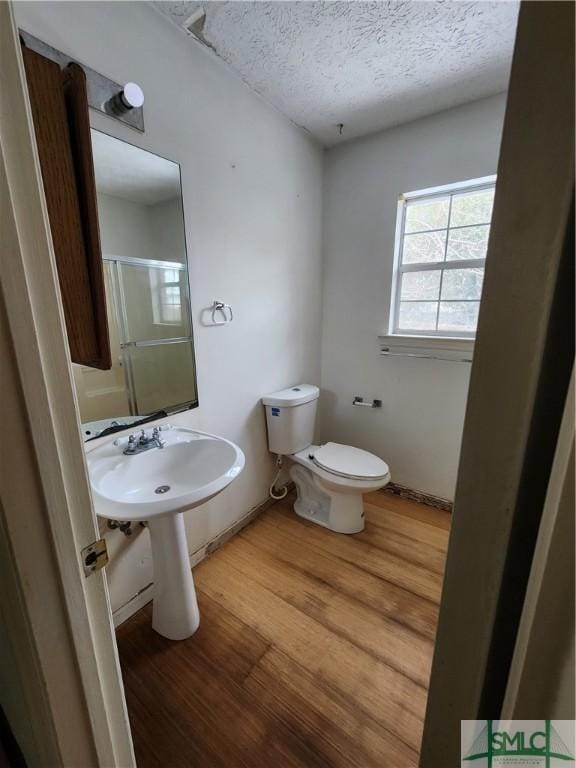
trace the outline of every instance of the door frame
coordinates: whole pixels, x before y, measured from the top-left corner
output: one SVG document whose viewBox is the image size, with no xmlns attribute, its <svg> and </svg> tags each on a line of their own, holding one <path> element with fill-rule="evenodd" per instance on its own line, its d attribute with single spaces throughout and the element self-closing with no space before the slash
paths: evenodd
<svg viewBox="0 0 576 768">
<path fill-rule="evenodd" d="M 6 378 L 13 401 L 4 408 L 2 503 L 0 532 L 9 560 L 13 600 L 2 606 L 17 638 L 16 670 L 27 687 L 25 704 L 36 711 L 29 765 L 52 764 L 132 768 L 135 764 L 104 571 L 84 577 L 79 551 L 99 537 L 90 494 L 53 251 L 18 36 L 10 3 L 0 3 L 0 188 L 2 195 L 2 259 L 0 263 L 0 340 L 6 353 Z M 490 659 L 495 657 L 495 627 L 511 554 L 509 547 L 518 518 L 519 502 L 549 340 L 550 320 L 557 289 L 563 243 L 558 233 L 570 204 L 568 167 L 573 111 L 563 89 L 569 81 L 557 75 L 565 64 L 556 34 L 567 34 L 570 3 L 523 3 L 511 90 L 519 101 L 508 105 L 492 235 L 470 390 L 455 509 L 422 753 L 422 766 L 458 765 L 460 719 L 484 716 L 489 701 L 487 683 Z M 511 240 L 503 212 L 519 201 L 516 174 L 507 170 L 510 159 L 526 167 L 523 157 L 532 124 L 545 133 L 550 150 L 535 169 L 523 167 L 528 190 L 536 184 L 542 199 L 541 213 L 551 228 L 543 251 L 539 220 L 527 220 L 523 239 Z M 545 34 L 538 13 L 549 7 L 555 34 Z M 510 284 L 515 279 L 515 317 L 510 318 Z M 513 395 L 515 403 L 501 402 L 504 391 Z"/>
<path fill-rule="evenodd" d="M 12 600 L 4 601 L 2 618 L 15 633 L 16 675 L 24 683 L 29 706 L 35 701 L 38 715 L 33 724 L 36 745 L 25 758 L 35 766 L 40 751 L 43 765 L 50 754 L 54 764 L 132 768 L 135 762 L 104 570 L 85 577 L 79 552 L 100 537 L 91 500 L 55 262 L 18 33 L 11 3 L 0 3 L 0 187 L 2 195 L 1 250 L 0 266 L 2 339 L 6 354 L 2 379 L 12 399 L 2 398 L 2 512 L 0 530 L 12 580 Z M 17 722 L 10 722 L 16 736 L 19 729 Z"/>
<path fill-rule="evenodd" d="M 574 5 L 570 2 L 521 2 L 498 170 L 494 208 L 459 467 L 453 516 L 421 754 L 421 768 L 460 765 L 460 720 L 501 718 L 534 557 L 540 555 L 537 542 L 574 362 Z M 551 713 L 541 712 L 539 718 L 551 717 Z"/>
<path fill-rule="evenodd" d="M 532 567 L 501 715 L 502 719 L 538 719 L 543 711 L 556 719 L 574 719 L 576 715 L 574 683 L 576 677 L 574 669 L 575 586 L 574 569 L 566 566 L 575 562 L 575 375 L 573 370 L 558 440 Z"/>
</svg>

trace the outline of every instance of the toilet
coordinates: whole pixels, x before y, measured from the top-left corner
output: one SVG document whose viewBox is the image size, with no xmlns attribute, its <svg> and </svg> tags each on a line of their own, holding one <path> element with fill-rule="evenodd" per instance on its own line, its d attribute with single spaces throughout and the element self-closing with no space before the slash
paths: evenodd
<svg viewBox="0 0 576 768">
<path fill-rule="evenodd" d="M 299 516 L 340 533 L 352 534 L 362 531 L 365 525 L 362 494 L 380 489 L 391 481 L 388 464 L 373 454 L 358 448 L 331 442 L 320 445 L 313 445 L 314 427 L 320 388 L 313 385 L 301 384 L 270 394 L 262 399 L 266 412 L 269 451 L 291 460 L 290 475 L 296 486 L 298 496 L 293 508 Z"/>
</svg>

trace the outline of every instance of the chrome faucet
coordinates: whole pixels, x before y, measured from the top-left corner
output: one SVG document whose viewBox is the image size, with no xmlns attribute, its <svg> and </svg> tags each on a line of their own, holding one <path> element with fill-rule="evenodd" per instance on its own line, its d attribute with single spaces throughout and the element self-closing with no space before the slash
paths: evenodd
<svg viewBox="0 0 576 768">
<path fill-rule="evenodd" d="M 126 455 L 135 455 L 156 447 L 162 449 L 166 443 L 160 437 L 160 432 L 158 427 L 154 427 L 151 435 L 147 435 L 145 430 L 142 430 L 139 436 L 135 434 L 131 434 L 128 439 L 128 443 L 123 452 Z"/>
</svg>

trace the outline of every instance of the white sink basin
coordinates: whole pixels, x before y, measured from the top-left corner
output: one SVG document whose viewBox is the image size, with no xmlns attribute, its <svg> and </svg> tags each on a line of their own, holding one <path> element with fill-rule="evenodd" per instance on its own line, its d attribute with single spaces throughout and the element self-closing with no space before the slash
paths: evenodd
<svg viewBox="0 0 576 768">
<path fill-rule="evenodd" d="M 143 452 L 127 455 L 123 453 L 128 444 L 128 438 L 113 439 L 87 452 L 87 463 L 96 513 L 105 518 L 122 521 L 148 521 L 154 568 L 153 628 L 167 638 L 177 640 L 187 638 L 197 630 L 200 619 L 190 564 L 183 513 L 205 502 L 220 492 L 238 476 L 244 467 L 244 454 L 234 443 L 216 436 L 181 427 L 171 427 L 159 433 L 164 447 L 155 446 Z"/>
<path fill-rule="evenodd" d="M 173 428 L 161 432 L 164 448 L 155 448 L 136 455 L 124 455 L 123 450 L 128 442 L 128 438 L 108 442 L 88 453 L 87 459 L 96 512 L 105 518 L 124 521 L 147 520 L 198 506 L 220 492 L 238 476 L 244 467 L 244 455 L 236 445 L 225 439 L 184 428 Z"/>
</svg>

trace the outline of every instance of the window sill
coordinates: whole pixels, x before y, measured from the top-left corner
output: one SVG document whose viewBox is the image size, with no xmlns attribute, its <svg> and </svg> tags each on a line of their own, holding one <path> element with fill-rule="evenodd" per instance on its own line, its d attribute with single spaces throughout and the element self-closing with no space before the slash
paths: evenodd
<svg viewBox="0 0 576 768">
<path fill-rule="evenodd" d="M 472 362 L 475 339 L 469 338 L 426 336 L 379 335 L 380 355 L 385 356 L 399 356 L 434 359 L 468 363 Z"/>
</svg>

